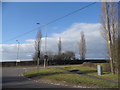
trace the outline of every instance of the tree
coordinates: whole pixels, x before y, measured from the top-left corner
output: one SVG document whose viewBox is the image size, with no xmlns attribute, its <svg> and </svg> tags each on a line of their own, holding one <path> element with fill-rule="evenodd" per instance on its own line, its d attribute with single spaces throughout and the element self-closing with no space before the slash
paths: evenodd
<svg viewBox="0 0 120 90">
<path fill-rule="evenodd" d="M 64 60 L 64 54 L 62 53 L 60 54 L 58 54 L 54 55 L 54 60 Z"/>
<path fill-rule="evenodd" d="M 61 37 L 59 37 L 58 48 L 58 54 L 61 54 L 62 49 L 61 42 Z"/>
<path fill-rule="evenodd" d="M 35 42 L 35 55 L 37 58 L 37 67 L 39 67 L 39 63 L 41 52 L 41 42 L 42 34 L 41 30 L 38 30 Z"/>
<path fill-rule="evenodd" d="M 85 60 L 86 54 L 86 44 L 84 32 L 82 31 L 81 33 L 80 46 L 79 45 L 80 49 L 80 54 L 81 60 Z"/>
<path fill-rule="evenodd" d="M 53 59 L 54 57 L 54 60 L 74 60 L 75 58 L 75 53 L 71 51 L 67 51 L 65 52 L 60 54 L 54 55 Z"/>
<path fill-rule="evenodd" d="M 117 18 L 118 20 L 117 11 L 118 6 L 117 8 L 117 3 L 113 2 L 104 2 L 102 3 L 101 12 L 101 21 L 102 29 L 101 29 L 102 31 L 102 35 L 106 41 L 108 48 L 109 56 L 110 60 L 110 64 L 111 72 L 114 73 L 118 72 L 118 68 L 117 70 L 118 66 L 117 64 L 118 62 L 118 53 L 117 55 L 118 51 L 117 52 L 118 48 L 118 31 L 117 27 L 118 29 L 118 25 Z"/>
<path fill-rule="evenodd" d="M 120 32 L 119 32 L 118 45 L 118 72 L 120 75 Z M 120 26 L 119 27 L 120 29 Z"/>
<path fill-rule="evenodd" d="M 120 9 L 119 10 L 118 13 L 118 18 L 119 16 L 118 21 L 118 29 L 117 27 L 118 31 L 118 72 L 120 75 Z M 119 1 L 118 3 L 118 9 L 119 7 L 120 8 L 120 3 Z"/>
<path fill-rule="evenodd" d="M 64 60 L 74 60 L 75 58 L 75 53 L 71 51 L 65 51 L 67 52 L 63 53 Z"/>
<path fill-rule="evenodd" d="M 53 56 L 53 52 L 49 51 L 48 50 L 47 54 L 49 58 L 47 59 L 52 60 L 53 60 L 54 54 Z"/>
<path fill-rule="evenodd" d="M 38 59 L 38 55 L 36 51 L 33 56 L 33 61 L 37 61 Z M 44 55 L 41 51 L 40 56 L 40 60 L 44 60 Z"/>
</svg>

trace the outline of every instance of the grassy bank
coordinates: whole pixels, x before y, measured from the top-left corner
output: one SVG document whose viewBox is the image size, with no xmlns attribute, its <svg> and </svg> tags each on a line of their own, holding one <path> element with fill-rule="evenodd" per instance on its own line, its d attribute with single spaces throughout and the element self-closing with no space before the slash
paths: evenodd
<svg viewBox="0 0 120 90">
<path fill-rule="evenodd" d="M 84 74 L 90 75 L 103 78 L 113 80 L 118 81 L 118 75 L 117 74 L 113 74 L 109 72 L 104 72 L 103 70 L 103 75 L 101 75 L 101 76 L 97 74 L 97 68 L 87 67 L 81 65 L 77 65 L 73 66 L 67 66 L 61 67 L 69 70 L 80 70 L 78 71 Z"/>
<path fill-rule="evenodd" d="M 65 70 L 61 70 L 60 68 L 45 68 L 47 69 L 34 70 L 28 71 L 24 73 L 25 76 L 30 78 L 40 80 L 38 79 L 45 80 L 50 80 L 54 82 L 55 81 L 66 83 L 74 85 L 78 85 L 86 87 L 102 88 L 114 88 L 118 87 L 117 84 L 112 83 L 107 81 L 96 79 L 95 79 L 81 75 L 80 75 L 66 71 Z M 95 75 L 90 73 L 95 73 L 96 70 L 94 68 L 90 68 L 82 66 L 77 66 L 79 65 L 75 66 L 75 65 L 73 66 L 63 66 L 62 68 L 66 68 L 70 70 L 74 70 L 78 69 L 77 70 L 79 69 L 80 71 L 85 73 L 88 74 Z M 113 76 L 112 76 L 113 78 L 115 77 Z"/>
</svg>

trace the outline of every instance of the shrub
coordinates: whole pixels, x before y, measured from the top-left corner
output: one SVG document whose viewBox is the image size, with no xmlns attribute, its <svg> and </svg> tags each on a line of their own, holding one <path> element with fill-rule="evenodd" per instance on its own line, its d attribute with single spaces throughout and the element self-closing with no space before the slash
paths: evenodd
<svg viewBox="0 0 120 90">
<path fill-rule="evenodd" d="M 85 62 L 81 65 L 89 67 L 96 68 L 96 64 L 89 62 Z"/>
</svg>

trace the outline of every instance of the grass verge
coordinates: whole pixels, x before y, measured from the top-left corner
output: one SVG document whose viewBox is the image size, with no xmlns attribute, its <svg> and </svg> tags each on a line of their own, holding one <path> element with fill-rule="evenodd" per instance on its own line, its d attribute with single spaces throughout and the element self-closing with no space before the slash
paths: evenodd
<svg viewBox="0 0 120 90">
<path fill-rule="evenodd" d="M 71 73 L 67 71 L 62 70 L 58 68 L 47 68 L 45 69 L 33 70 L 25 72 L 24 74 L 23 72 L 24 76 L 25 76 L 29 78 L 40 80 L 38 79 L 56 81 L 61 82 L 65 82 L 69 84 L 76 85 L 84 86 L 84 87 L 103 88 L 117 88 L 118 86 L 118 85 L 113 83 L 102 80 L 95 79 L 88 77 L 80 75 L 73 73 Z M 66 66 L 62 68 L 77 69 L 78 69 L 78 66 L 72 66 L 68 67 L 70 66 Z M 82 70 L 84 68 L 83 72 L 87 71 L 88 69 L 89 68 L 83 67 L 82 66 Z M 89 67 L 90 71 L 91 69 Z"/>
<path fill-rule="evenodd" d="M 61 67 L 69 70 L 78 70 L 82 73 L 94 76 L 107 79 L 111 80 L 118 81 L 118 74 L 113 74 L 109 72 L 103 72 L 103 76 L 102 74 L 101 76 L 97 74 L 97 66 L 96 68 L 81 66 L 83 65 L 75 65 L 73 66 L 65 66 Z"/>
</svg>

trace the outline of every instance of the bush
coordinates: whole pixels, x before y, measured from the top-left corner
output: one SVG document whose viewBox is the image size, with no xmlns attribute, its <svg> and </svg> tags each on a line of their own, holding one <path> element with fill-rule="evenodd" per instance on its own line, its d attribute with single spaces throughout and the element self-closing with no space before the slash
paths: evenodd
<svg viewBox="0 0 120 90">
<path fill-rule="evenodd" d="M 96 68 L 97 65 L 93 63 L 89 62 L 85 62 L 81 65 L 89 67 Z"/>
</svg>

